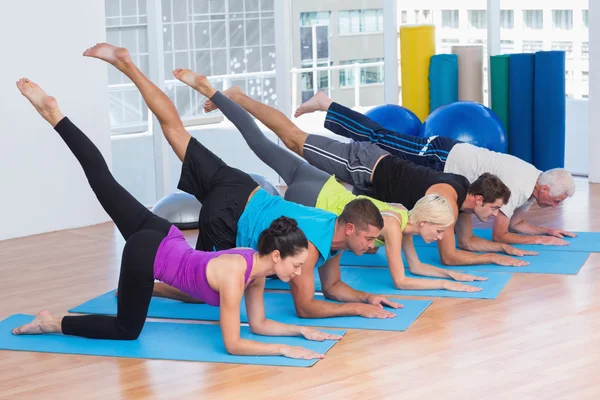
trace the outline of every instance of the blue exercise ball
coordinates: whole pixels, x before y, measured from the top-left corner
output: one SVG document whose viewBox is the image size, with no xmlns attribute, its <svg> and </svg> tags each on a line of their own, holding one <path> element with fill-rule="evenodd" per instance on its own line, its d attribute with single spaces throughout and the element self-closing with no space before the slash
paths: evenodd
<svg viewBox="0 0 600 400">
<path fill-rule="evenodd" d="M 476 102 L 455 102 L 437 109 L 429 115 L 423 124 L 421 130 L 421 137 L 443 136 L 498 152 L 506 153 L 508 149 L 507 136 L 505 130 L 501 121 L 495 113 L 490 109 Z"/>
<path fill-rule="evenodd" d="M 411 111 L 401 106 L 392 104 L 387 104 L 375 107 L 366 112 L 365 115 L 386 129 L 391 131 L 414 136 L 419 136 L 422 124 L 419 118 Z"/>
</svg>

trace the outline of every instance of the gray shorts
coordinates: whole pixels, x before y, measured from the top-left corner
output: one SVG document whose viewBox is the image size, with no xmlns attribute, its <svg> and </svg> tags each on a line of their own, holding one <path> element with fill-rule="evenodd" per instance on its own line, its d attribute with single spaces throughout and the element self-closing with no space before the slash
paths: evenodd
<svg viewBox="0 0 600 400">
<path fill-rule="evenodd" d="M 303 149 L 304 158 L 312 165 L 328 173 L 333 175 L 351 185 L 362 192 L 371 192 L 371 176 L 375 165 L 377 161 L 381 156 L 391 154 L 373 143 L 367 142 L 353 142 L 345 143 L 319 135 L 309 135 L 306 140 Z"/>
</svg>

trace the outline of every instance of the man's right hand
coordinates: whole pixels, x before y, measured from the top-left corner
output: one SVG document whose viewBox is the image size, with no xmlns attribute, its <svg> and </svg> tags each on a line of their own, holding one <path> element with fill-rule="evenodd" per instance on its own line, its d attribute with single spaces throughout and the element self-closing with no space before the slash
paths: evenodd
<svg viewBox="0 0 600 400">
<path fill-rule="evenodd" d="M 494 254 L 493 253 L 491 262 L 494 264 L 504 266 L 511 266 L 516 267 L 525 266 L 529 265 L 529 262 L 515 258 L 503 255 L 498 254 Z"/>
<path fill-rule="evenodd" d="M 359 303 L 356 304 L 358 313 L 359 316 L 367 318 L 378 318 L 382 319 L 389 318 L 393 318 L 397 315 L 388 311 L 376 305 Z"/>
</svg>

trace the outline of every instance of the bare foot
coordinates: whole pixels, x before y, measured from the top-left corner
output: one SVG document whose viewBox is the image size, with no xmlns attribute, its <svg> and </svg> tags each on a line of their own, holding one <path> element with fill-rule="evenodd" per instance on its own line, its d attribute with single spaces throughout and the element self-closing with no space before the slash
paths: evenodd
<svg viewBox="0 0 600 400">
<path fill-rule="evenodd" d="M 108 62 L 121 71 L 126 65 L 131 64 L 131 61 L 128 50 L 125 48 L 118 47 L 105 43 L 99 43 L 84 51 L 83 56 L 95 58 Z"/>
<path fill-rule="evenodd" d="M 21 78 L 16 84 L 22 95 L 28 99 L 42 117 L 50 123 L 54 127 L 64 117 L 61 113 L 59 109 L 55 98 L 46 94 L 38 85 L 26 78 Z"/>
<path fill-rule="evenodd" d="M 297 118 L 304 114 L 311 113 L 317 111 L 327 111 L 332 102 L 332 101 L 323 91 L 319 91 L 310 99 L 302 104 L 295 112 L 294 117 Z"/>
<path fill-rule="evenodd" d="M 234 86 L 230 88 L 221 93 L 227 97 L 232 98 L 233 95 L 238 93 L 242 93 L 242 89 L 238 86 Z M 208 100 L 207 100 L 204 105 L 204 112 L 207 113 L 215 110 L 218 108 L 212 101 Z"/>
<path fill-rule="evenodd" d="M 61 332 L 60 324 L 60 320 L 52 316 L 49 311 L 42 311 L 38 313 L 33 321 L 27 324 L 21 326 L 12 330 L 13 335 L 22 335 L 35 334 L 52 333 Z"/>
</svg>

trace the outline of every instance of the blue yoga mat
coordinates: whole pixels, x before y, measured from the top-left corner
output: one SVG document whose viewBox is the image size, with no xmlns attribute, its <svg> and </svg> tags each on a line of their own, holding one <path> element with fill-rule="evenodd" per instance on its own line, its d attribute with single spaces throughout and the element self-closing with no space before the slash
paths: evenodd
<svg viewBox="0 0 600 400">
<path fill-rule="evenodd" d="M 578 236 L 574 238 L 565 237 L 564 240 L 568 241 L 570 245 L 564 246 L 528 245 L 515 245 L 513 246 L 524 250 L 539 251 L 580 252 L 600 252 L 600 232 L 575 232 Z M 492 229 L 478 228 L 473 230 L 474 235 L 488 240 L 492 240 Z M 437 247 L 437 243 L 425 243 L 420 236 L 414 236 L 414 243 L 415 247 Z"/>
<path fill-rule="evenodd" d="M 482 288 L 482 291 L 473 293 L 457 292 L 439 289 L 440 290 L 401 290 L 394 288 L 389 270 L 390 269 L 384 268 L 341 267 L 341 274 L 342 280 L 352 288 L 374 294 L 434 297 L 461 298 L 488 299 L 495 299 L 506 285 L 512 275 L 508 273 L 478 272 L 479 276 L 487 277 L 488 281 L 474 282 L 466 282 L 469 284 Z M 266 289 L 289 290 L 289 284 L 275 279 L 269 279 L 266 284 Z M 321 291 L 322 289 L 317 270 L 315 272 L 315 290 Z M 417 276 L 412 274 L 406 269 L 406 276 L 427 279 L 440 279 Z M 406 300 L 403 299 L 399 301 L 406 306 Z"/>
<path fill-rule="evenodd" d="M 534 76 L 535 54 L 511 54 L 509 61 L 509 135 L 508 139 L 509 153 L 529 163 L 533 163 L 533 147 L 534 83 Z"/>
<path fill-rule="evenodd" d="M 458 101 L 458 56 L 455 54 L 441 54 L 432 56 L 430 60 L 429 77 L 430 99 L 430 113 L 442 106 L 450 104 Z"/>
<path fill-rule="evenodd" d="M 353 316 L 349 317 L 319 318 L 310 319 L 297 317 L 291 294 L 287 293 L 265 293 L 265 310 L 267 318 L 275 320 L 279 322 L 304 326 L 346 328 L 395 331 L 404 331 L 431 305 L 432 301 L 426 300 L 407 300 L 402 302 L 405 308 L 399 309 L 386 308 L 390 311 L 396 313 L 397 317 L 388 319 L 371 319 Z M 188 304 L 177 301 L 161 298 L 152 298 L 147 317 L 159 318 L 215 321 L 219 321 L 219 308 L 203 304 Z M 72 309 L 68 312 L 88 314 L 99 314 L 116 315 L 117 301 L 113 290 Z M 241 304 L 241 322 L 248 322 L 244 300 Z M 321 295 L 317 295 L 315 299 L 328 301 Z"/>
<path fill-rule="evenodd" d="M 534 106 L 533 162 L 536 167 L 543 171 L 554 168 L 563 168 L 565 155 L 566 109 L 565 64 L 565 51 L 540 51 L 535 54 Z"/>
<path fill-rule="evenodd" d="M 489 264 L 474 265 L 468 266 L 446 267 L 441 264 L 438 249 L 434 247 L 422 247 L 417 250 L 420 260 L 425 263 L 436 266 L 476 274 L 480 271 L 501 272 L 528 273 L 561 274 L 573 275 L 577 274 L 585 263 L 590 254 L 585 252 L 557 252 L 553 251 L 541 252 L 537 255 L 522 258 L 531 264 L 524 267 L 508 267 Z M 385 253 L 385 248 L 381 248 L 376 254 L 371 254 L 358 257 L 350 253 L 344 252 L 341 261 L 343 265 L 355 266 L 378 267 L 389 267 Z"/>
<path fill-rule="evenodd" d="M 235 356 L 227 353 L 223 343 L 219 324 L 202 324 L 146 322 L 140 337 L 134 341 L 123 341 L 99 339 L 91 339 L 57 334 L 13 336 L 11 329 L 31 321 L 35 317 L 18 313 L 0 322 L 0 349 L 38 352 L 136 358 L 207 362 L 305 367 L 313 366 L 318 360 L 299 360 L 278 356 Z M 328 340 L 323 342 L 309 341 L 299 337 L 272 337 L 253 335 L 248 327 L 242 326 L 241 337 L 248 340 L 304 347 L 322 354 L 326 353 L 337 341 Z M 346 331 L 328 331 L 328 332 L 342 335 Z"/>
</svg>

